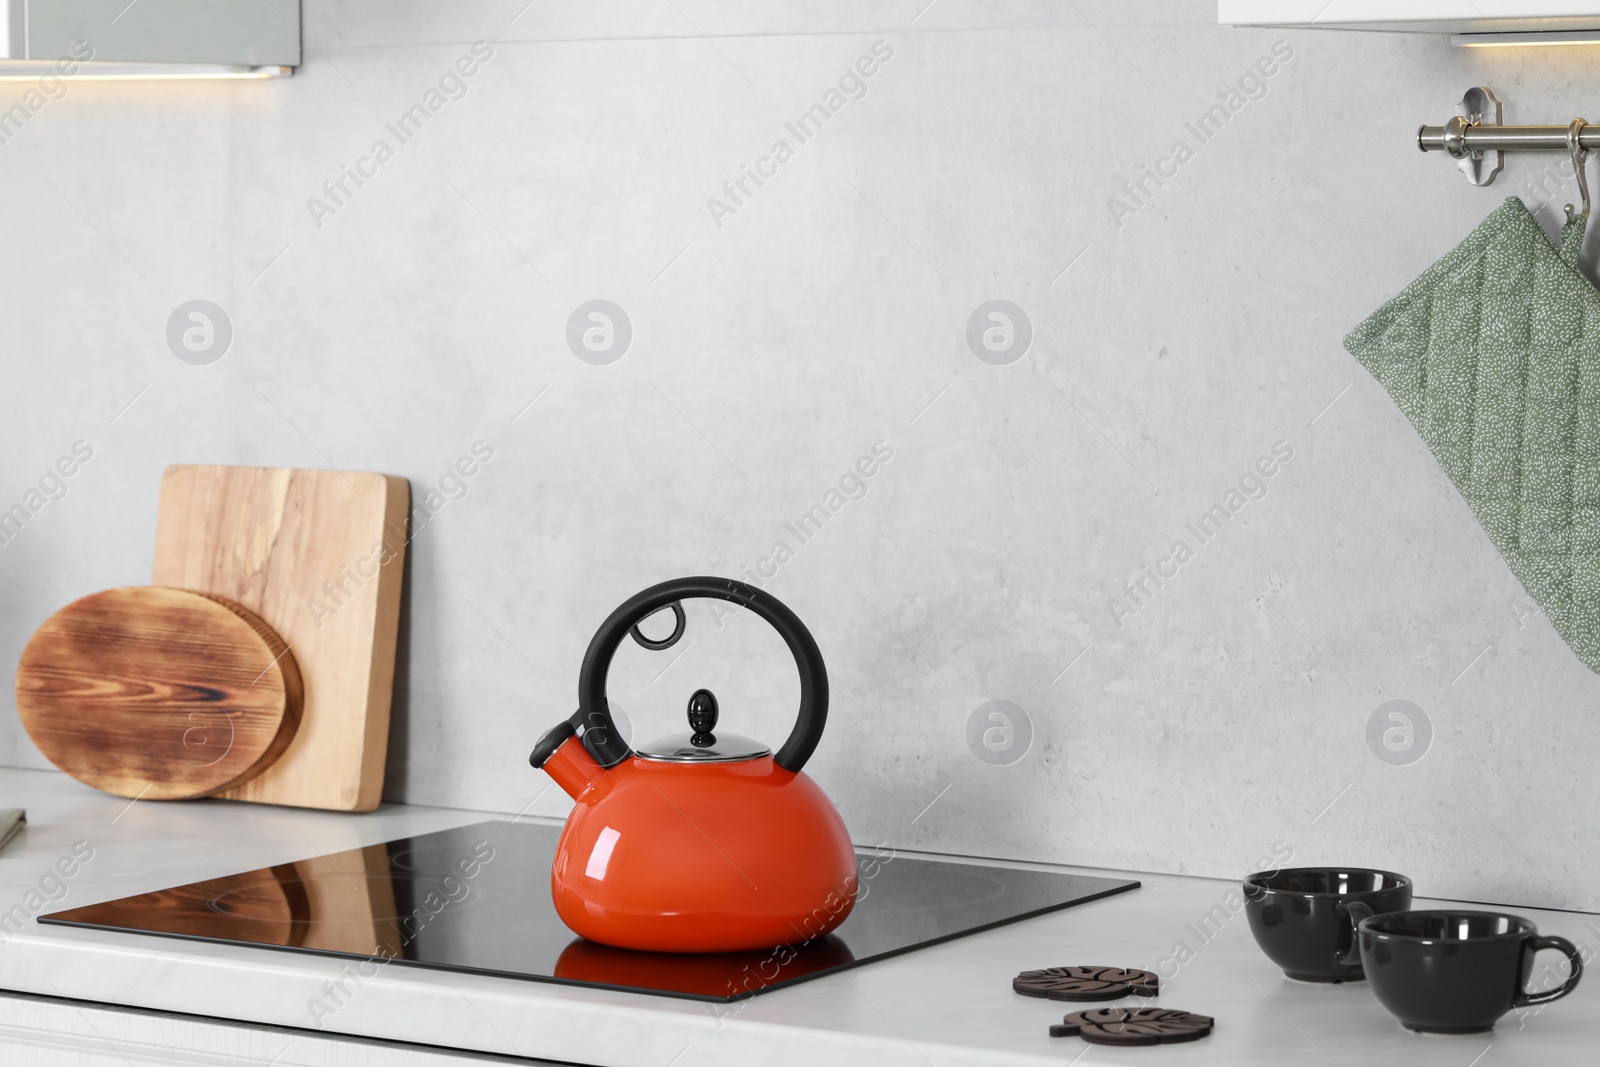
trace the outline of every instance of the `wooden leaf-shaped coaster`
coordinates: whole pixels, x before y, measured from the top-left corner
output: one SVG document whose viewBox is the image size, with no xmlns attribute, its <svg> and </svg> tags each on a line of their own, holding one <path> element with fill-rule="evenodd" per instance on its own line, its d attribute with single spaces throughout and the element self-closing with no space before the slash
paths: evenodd
<svg viewBox="0 0 1600 1067">
<path fill-rule="evenodd" d="M 1021 972 L 1013 981 L 1013 990 L 1021 995 L 1066 1001 L 1093 1001 L 1114 1000 L 1126 995 L 1150 997 L 1158 996 L 1159 980 L 1155 974 L 1144 970 L 1097 966 L 1068 966 Z"/>
<path fill-rule="evenodd" d="M 1125 1046 L 1141 1046 L 1197 1040 L 1213 1031 L 1214 1018 L 1174 1009 L 1154 1008 L 1099 1008 L 1067 1014 L 1062 1024 L 1050 1026 L 1051 1037 L 1078 1035 L 1090 1043 Z"/>
</svg>

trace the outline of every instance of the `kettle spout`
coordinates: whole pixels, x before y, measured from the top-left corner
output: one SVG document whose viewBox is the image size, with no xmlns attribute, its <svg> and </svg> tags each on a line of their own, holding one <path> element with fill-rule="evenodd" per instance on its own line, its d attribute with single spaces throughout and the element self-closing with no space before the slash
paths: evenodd
<svg viewBox="0 0 1600 1067">
<path fill-rule="evenodd" d="M 604 774 L 605 770 L 591 757 L 581 741 L 576 736 L 561 745 L 544 764 L 542 769 L 570 796 L 576 799 Z"/>
<path fill-rule="evenodd" d="M 605 770 L 590 754 L 576 734 L 576 730 L 571 722 L 563 722 L 545 734 L 539 741 L 530 757 L 530 764 L 545 771 L 569 796 L 576 799 L 604 774 Z"/>
</svg>

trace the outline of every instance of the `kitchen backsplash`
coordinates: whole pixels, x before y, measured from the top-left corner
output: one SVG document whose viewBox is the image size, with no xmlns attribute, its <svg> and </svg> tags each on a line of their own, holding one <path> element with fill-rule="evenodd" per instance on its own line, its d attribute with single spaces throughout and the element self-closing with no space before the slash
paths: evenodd
<svg viewBox="0 0 1600 1067">
<path fill-rule="evenodd" d="M 1339 344 L 1345 333 L 1514 193 L 1553 223 L 1574 191 L 1544 157 L 1513 156 L 1488 190 L 1411 146 L 1417 124 L 1442 121 L 1469 85 L 1493 85 L 1516 123 L 1566 114 L 1600 73 L 1592 52 L 1454 51 L 1442 36 L 1226 30 L 1208 0 L 744 5 L 730 1 L 305 3 L 306 66 L 285 82 L 0 85 L 5 411 L 0 427 L 0 657 L 14 664 L 29 634 L 68 598 L 149 579 L 159 479 L 168 462 L 381 470 L 411 479 L 414 508 L 387 796 L 395 801 L 559 816 L 568 801 L 524 760 L 537 735 L 572 710 L 584 647 L 606 613 L 640 588 L 682 573 L 728 574 L 763 584 L 808 622 L 826 655 L 834 692 L 829 729 L 810 766 L 862 844 L 1233 877 L 1270 856 L 1402 869 L 1426 896 L 1600 909 L 1600 860 L 1570 844 L 1600 829 L 1591 765 L 1600 746 L 1599 680 L 1576 660 L 1522 591 L 1403 415 Z M 714 689 L 726 728 L 775 743 L 786 736 L 799 685 L 781 641 L 748 615 L 696 603 L 678 648 L 619 653 L 611 690 L 636 738 L 680 731 L 691 691 Z M 47 767 L 10 714 L 0 718 L 0 763 Z"/>
</svg>

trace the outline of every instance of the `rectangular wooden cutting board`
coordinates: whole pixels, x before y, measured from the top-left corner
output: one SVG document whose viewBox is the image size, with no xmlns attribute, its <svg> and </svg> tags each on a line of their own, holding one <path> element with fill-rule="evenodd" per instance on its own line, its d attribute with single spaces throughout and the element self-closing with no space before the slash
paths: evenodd
<svg viewBox="0 0 1600 1067">
<path fill-rule="evenodd" d="M 305 688 L 301 725 L 282 757 L 259 776 L 220 795 L 231 799 L 347 811 L 371 811 L 381 800 L 392 694 L 410 491 L 406 479 L 377 473 L 220 466 L 176 465 L 166 468 L 160 494 L 153 583 L 225 596 L 256 612 L 287 643 L 298 664 Z"/>
</svg>

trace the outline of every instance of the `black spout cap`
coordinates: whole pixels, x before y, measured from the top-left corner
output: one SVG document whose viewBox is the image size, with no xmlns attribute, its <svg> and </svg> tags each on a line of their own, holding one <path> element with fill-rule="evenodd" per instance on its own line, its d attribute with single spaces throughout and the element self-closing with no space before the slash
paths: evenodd
<svg viewBox="0 0 1600 1067">
<path fill-rule="evenodd" d="M 535 768 L 541 768 L 565 742 L 575 736 L 577 730 L 571 721 L 567 720 L 557 724 L 539 738 L 529 758 L 530 765 Z"/>
<path fill-rule="evenodd" d="M 615 729 L 608 714 L 602 718 L 597 716 L 594 722 L 586 724 L 584 714 L 581 709 L 567 719 L 553 727 L 538 740 L 529 758 L 530 765 L 539 769 L 567 741 L 581 732 L 581 742 L 592 758 L 604 769 L 621 762 L 631 754 L 631 749 Z"/>
</svg>

